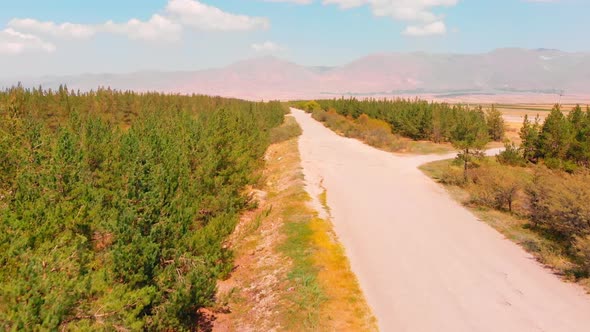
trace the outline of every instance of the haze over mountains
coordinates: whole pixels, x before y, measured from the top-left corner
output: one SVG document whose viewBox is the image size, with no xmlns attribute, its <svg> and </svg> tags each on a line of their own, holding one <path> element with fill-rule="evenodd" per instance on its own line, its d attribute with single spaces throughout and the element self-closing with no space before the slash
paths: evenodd
<svg viewBox="0 0 590 332">
<path fill-rule="evenodd" d="M 339 67 L 306 67 L 270 56 L 238 62 L 223 68 L 189 72 L 141 72 L 126 74 L 90 74 L 75 76 L 51 77 L 23 80 L 25 86 L 41 86 L 54 89 L 62 83 L 73 89 L 87 90 L 102 86 L 119 89 L 148 90 L 182 93 L 199 93 L 253 99 L 331 98 L 339 95 L 372 96 L 424 96 L 441 99 L 508 99 L 547 102 L 558 101 L 559 95 L 569 100 L 584 102 L 590 99 L 590 53 L 571 53 L 547 49 L 499 49 L 488 53 L 463 55 L 458 54 L 396 53 L 370 55 Z M 6 86 L 16 82 L 1 82 Z"/>
</svg>

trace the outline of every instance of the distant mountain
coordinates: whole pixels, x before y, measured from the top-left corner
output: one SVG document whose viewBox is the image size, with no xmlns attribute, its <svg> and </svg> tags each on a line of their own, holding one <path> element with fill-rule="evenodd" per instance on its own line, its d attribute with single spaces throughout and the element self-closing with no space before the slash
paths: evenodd
<svg viewBox="0 0 590 332">
<path fill-rule="evenodd" d="M 273 57 L 265 57 L 239 62 L 223 68 L 189 72 L 144 72 L 125 74 L 84 75 L 61 77 L 47 77 L 22 82 L 27 86 L 41 85 L 54 88 L 63 83 L 74 89 L 88 90 L 101 86 L 109 86 L 116 89 L 153 90 L 168 92 L 212 94 L 252 99 L 284 99 L 330 97 L 342 95 L 371 96 L 406 96 L 411 95 L 430 96 L 434 98 L 458 98 L 468 96 L 532 95 L 547 96 L 552 100 L 559 94 L 585 99 L 590 95 L 590 53 L 571 53 L 548 49 L 529 50 L 525 49 L 507 48 L 483 54 L 452 54 L 402 53 L 378 54 L 367 56 L 340 67 L 305 67 Z"/>
</svg>

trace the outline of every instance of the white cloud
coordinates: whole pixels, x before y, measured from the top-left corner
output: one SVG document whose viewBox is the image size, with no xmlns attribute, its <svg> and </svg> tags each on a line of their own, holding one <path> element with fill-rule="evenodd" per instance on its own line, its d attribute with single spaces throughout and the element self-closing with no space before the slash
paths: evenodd
<svg viewBox="0 0 590 332">
<path fill-rule="evenodd" d="M 88 38 L 92 36 L 96 33 L 96 27 L 89 25 L 75 24 L 67 22 L 59 25 L 53 22 L 43 22 L 29 18 L 24 19 L 12 19 L 7 25 L 12 28 L 20 30 L 63 38 Z"/>
<path fill-rule="evenodd" d="M 436 22 L 429 23 L 421 26 L 411 25 L 404 30 L 403 34 L 410 36 L 423 36 L 438 35 L 442 35 L 446 33 L 447 29 L 445 23 L 441 21 L 434 21 Z"/>
<path fill-rule="evenodd" d="M 440 20 L 439 16 L 433 13 L 432 9 L 438 7 L 444 6 L 449 7 L 457 5 L 460 0 L 323 0 L 323 4 L 335 4 L 344 9 L 358 7 L 364 5 L 369 5 L 374 15 L 381 16 L 391 17 L 398 20 L 409 21 L 431 22 Z"/>
<path fill-rule="evenodd" d="M 0 30 L 0 54 L 9 55 L 17 55 L 26 52 L 40 52 L 51 53 L 55 51 L 56 49 L 54 45 L 48 42 L 46 42 L 34 35 L 26 34 L 16 31 L 11 28 Z"/>
<path fill-rule="evenodd" d="M 451 7 L 457 5 L 460 0 L 322 0 L 323 5 L 336 5 L 341 9 L 345 10 L 365 6 L 369 6 L 374 16 L 383 17 L 390 17 L 396 20 L 415 23 L 407 27 L 404 33 L 408 35 L 419 36 L 437 34 L 445 34 L 447 30 L 442 16 L 435 13 L 434 9 L 440 7 Z M 264 0 L 268 2 L 290 2 L 304 4 L 314 2 L 311 0 Z M 532 1 L 557 1 L 555 0 L 529 0 Z"/>
<path fill-rule="evenodd" d="M 101 30 L 112 33 L 124 35 L 131 39 L 151 41 L 163 40 L 166 41 L 174 41 L 179 40 L 182 30 L 182 26 L 179 24 L 172 21 L 167 18 L 157 14 L 155 14 L 147 21 L 141 21 L 136 19 L 132 19 L 125 23 L 114 23 L 113 21 L 109 21 L 102 25 Z"/>
<path fill-rule="evenodd" d="M 235 31 L 259 29 L 266 29 L 271 25 L 267 18 L 233 14 L 225 12 L 218 8 L 193 0 L 169 0 L 166 7 L 161 14 L 153 14 L 149 20 L 144 21 L 134 18 L 122 23 L 115 22 L 110 20 L 101 24 L 93 24 L 57 23 L 50 21 L 45 22 L 30 18 L 16 18 L 9 21 L 8 26 L 18 30 L 56 38 L 71 39 L 88 39 L 99 33 L 108 33 L 122 35 L 133 40 L 141 40 L 154 42 L 159 41 L 175 41 L 180 40 L 184 26 L 202 30 Z"/>
<path fill-rule="evenodd" d="M 314 1 L 312 0 L 262 0 L 265 2 L 284 3 L 305 4 L 310 4 Z"/>
<path fill-rule="evenodd" d="M 368 0 L 323 0 L 323 4 L 325 5 L 332 4 L 338 5 L 341 9 L 348 9 L 362 6 L 363 5 L 370 3 L 370 1 Z"/>
<path fill-rule="evenodd" d="M 275 52 L 283 50 L 283 47 L 275 43 L 270 41 L 265 41 L 267 42 L 259 43 L 255 43 L 251 45 L 252 49 L 258 52 Z"/>
<path fill-rule="evenodd" d="M 219 30 L 223 31 L 242 30 L 265 29 L 269 27 L 270 23 L 267 18 L 257 17 L 252 17 L 244 15 L 239 15 L 225 12 L 216 7 L 211 6 L 194 0 L 170 0 L 166 7 L 166 12 L 172 17 L 184 25 L 194 27 L 203 30 Z"/>
</svg>

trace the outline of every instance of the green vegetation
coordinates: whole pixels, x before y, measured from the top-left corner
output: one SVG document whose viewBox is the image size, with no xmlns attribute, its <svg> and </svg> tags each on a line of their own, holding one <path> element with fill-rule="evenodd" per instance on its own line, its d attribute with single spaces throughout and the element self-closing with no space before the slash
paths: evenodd
<svg viewBox="0 0 590 332">
<path fill-rule="evenodd" d="M 486 118 L 488 130 L 489 138 L 494 141 L 498 141 L 498 142 L 503 140 L 505 135 L 505 122 L 502 116 L 502 112 L 497 109 L 493 104 L 490 109 L 486 112 Z"/>
<path fill-rule="evenodd" d="M 334 110 L 326 111 L 320 109 L 312 112 L 312 117 L 337 133 L 346 137 L 356 138 L 370 145 L 380 149 L 392 152 L 404 152 L 424 154 L 433 153 L 448 153 L 454 148 L 449 144 L 440 144 L 424 141 L 414 141 L 392 133 L 391 127 L 387 122 L 380 120 L 371 118 L 364 114 L 355 119 L 338 114 Z"/>
<path fill-rule="evenodd" d="M 522 158 L 531 163 L 538 163 L 541 161 L 548 167 L 554 169 L 562 169 L 571 173 L 580 167 L 590 168 L 590 110 L 588 106 L 585 112 L 579 105 L 573 108 L 566 117 L 562 112 L 559 105 L 555 105 L 541 126 L 537 118 L 532 124 L 526 116 L 520 134 L 522 142 L 521 151 Z"/>
<path fill-rule="evenodd" d="M 461 152 L 457 155 L 457 159 L 462 161 L 464 166 L 464 176 L 467 180 L 467 173 L 470 165 L 474 158 L 478 158 L 482 156 L 482 152 L 489 141 L 490 137 L 490 127 L 487 126 L 485 117 L 481 109 L 477 110 L 471 110 L 467 109 L 462 113 L 464 114 L 456 119 L 456 124 L 450 129 L 449 138 L 455 148 Z"/>
<path fill-rule="evenodd" d="M 289 324 L 292 328 L 303 327 L 307 330 L 312 330 L 317 328 L 320 323 L 320 307 L 327 300 L 325 293 L 318 280 L 318 274 L 319 270 L 314 261 L 313 251 L 309 249 L 314 247 L 313 238 L 314 232 L 310 225 L 311 220 L 301 215 L 300 220 L 292 220 L 296 214 L 292 211 L 284 215 L 288 218 L 283 230 L 286 235 L 286 241 L 280 248 L 283 253 L 292 260 L 293 266 L 288 275 L 289 280 L 294 286 L 296 290 L 290 297 L 296 311 L 291 314 L 292 317 L 303 318 L 303 321 L 290 320 Z"/>
<path fill-rule="evenodd" d="M 321 105 L 315 101 L 308 101 L 306 102 L 301 102 L 299 106 L 302 110 L 309 112 L 311 112 L 322 109 Z"/>
<path fill-rule="evenodd" d="M 270 130 L 282 122 L 285 110 L 279 102 L 254 103 L 231 99 L 100 90 L 88 93 L 70 92 L 64 86 L 57 91 L 28 90 L 18 87 L 0 93 L 0 329 L 7 330 L 194 330 L 199 318 L 199 309 L 213 304 L 217 278 L 224 278 L 232 269 L 232 253 L 223 246 L 224 239 L 233 231 L 239 213 L 252 204 L 243 189 L 256 181 L 263 155 L 270 141 Z"/>
<path fill-rule="evenodd" d="M 428 153 L 437 152 L 449 152 L 448 148 L 436 147 L 425 142 L 440 143 L 450 143 L 463 153 L 466 169 L 473 155 L 479 154 L 489 141 L 503 141 L 505 130 L 505 124 L 501 112 L 493 106 L 486 112 L 480 107 L 472 108 L 460 105 L 451 105 L 443 103 L 431 103 L 420 100 L 383 100 L 371 99 L 360 101 L 354 98 L 346 99 L 339 99 L 299 102 L 293 104 L 313 114 L 316 120 L 323 122 L 330 128 L 339 132 L 348 137 L 358 138 L 375 147 L 393 152 L 404 151 Z M 420 146 L 402 138 L 409 138 L 415 142 L 420 141 Z"/>
<path fill-rule="evenodd" d="M 487 130 L 493 129 L 494 136 L 490 138 L 502 140 L 503 134 L 503 122 L 499 123 L 497 118 L 498 112 L 493 109 L 489 111 L 489 118 L 486 117 L 481 107 L 474 109 L 460 105 L 451 105 L 444 103 L 438 103 L 419 100 L 406 100 L 402 99 L 390 100 L 369 99 L 360 101 L 354 98 L 346 99 L 320 100 L 316 102 L 325 110 L 333 110 L 339 114 L 357 119 L 363 114 L 375 119 L 385 121 L 391 125 L 393 133 L 415 140 L 426 140 L 439 143 L 452 141 L 451 133 L 461 122 L 466 117 L 470 117 L 475 111 L 486 119 L 485 124 Z"/>
</svg>

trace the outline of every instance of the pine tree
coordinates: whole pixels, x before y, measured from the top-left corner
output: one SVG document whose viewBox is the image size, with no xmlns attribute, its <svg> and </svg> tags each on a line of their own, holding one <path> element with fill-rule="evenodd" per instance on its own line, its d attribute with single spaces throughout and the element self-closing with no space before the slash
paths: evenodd
<svg viewBox="0 0 590 332">
<path fill-rule="evenodd" d="M 540 128 L 539 121 L 539 117 L 537 116 L 534 123 L 531 123 L 527 115 L 525 115 L 523 125 L 520 130 L 519 135 L 521 139 L 521 149 L 524 159 L 532 162 L 536 162 L 538 156 L 537 149 L 539 137 L 539 132 Z"/>
<path fill-rule="evenodd" d="M 455 125 L 451 132 L 451 142 L 455 148 L 459 149 L 460 151 L 458 158 L 463 161 L 464 167 L 464 176 L 467 180 L 469 164 L 474 159 L 472 158 L 482 155 L 482 150 L 489 141 L 489 130 L 486 123 L 483 111 L 475 109 L 477 110 L 467 110 Z"/>
<path fill-rule="evenodd" d="M 538 151 L 539 155 L 546 159 L 564 160 L 573 142 L 573 129 L 571 124 L 562 112 L 559 105 L 555 105 L 543 124 L 539 137 L 538 146 Z"/>
<path fill-rule="evenodd" d="M 505 122 L 500 111 L 493 104 L 490 109 L 487 110 L 486 115 L 486 119 L 487 125 L 489 129 L 489 133 L 491 140 L 498 142 L 503 140 L 505 132 Z"/>
<path fill-rule="evenodd" d="M 584 112 L 578 104 L 568 115 L 568 119 L 571 124 L 573 132 L 573 140 L 567 154 L 567 158 L 580 165 L 585 166 L 590 166 L 590 114 L 588 111 Z"/>
</svg>

